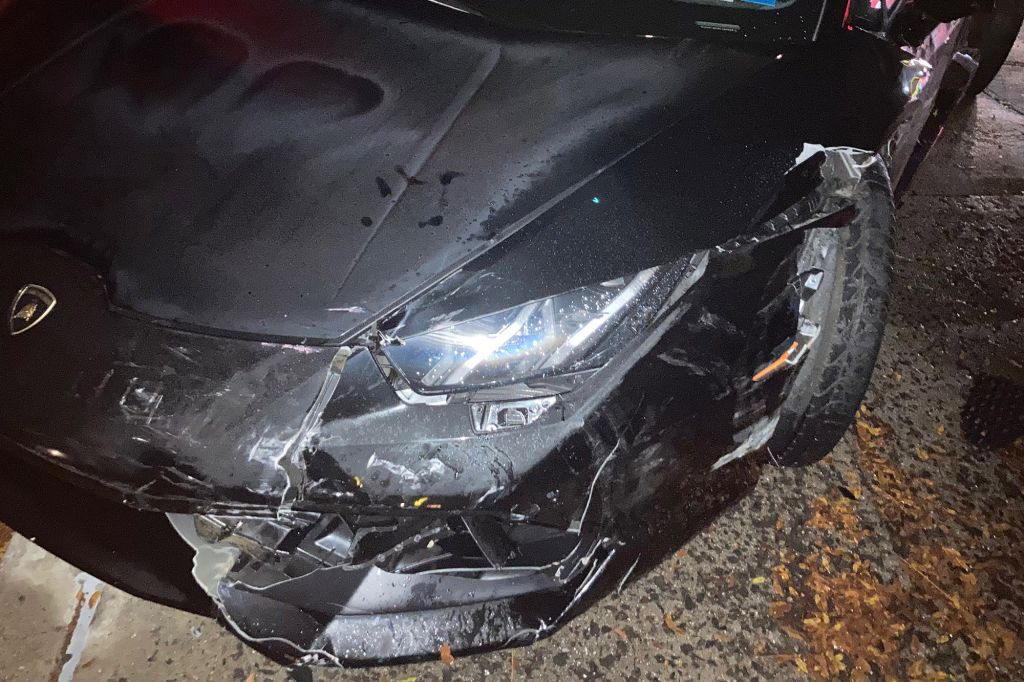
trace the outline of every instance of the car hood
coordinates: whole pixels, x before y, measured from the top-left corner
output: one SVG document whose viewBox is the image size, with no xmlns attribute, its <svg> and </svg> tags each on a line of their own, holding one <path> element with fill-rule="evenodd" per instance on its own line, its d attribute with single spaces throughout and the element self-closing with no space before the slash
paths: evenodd
<svg viewBox="0 0 1024 682">
<path fill-rule="evenodd" d="M 96 265 L 114 307 L 175 325 L 214 333 L 321 341 L 340 340 L 520 228 L 568 194 L 722 91 L 743 81 L 771 58 L 696 41 L 629 40 L 515 33 L 429 5 L 401 14 L 385 5 L 222 0 L 155 0 L 121 13 L 48 61 L 0 95 L 0 230 L 38 236 Z"/>
</svg>

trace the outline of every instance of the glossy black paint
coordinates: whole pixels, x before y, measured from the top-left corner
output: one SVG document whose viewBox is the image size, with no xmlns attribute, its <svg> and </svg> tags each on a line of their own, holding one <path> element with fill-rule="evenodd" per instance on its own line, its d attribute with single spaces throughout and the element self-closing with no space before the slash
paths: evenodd
<svg viewBox="0 0 1024 682">
<path fill-rule="evenodd" d="M 117 502 L 97 497 L 82 488 L 14 457 L 0 457 L 0 517 L 5 525 L 44 548 L 92 575 L 101 576 L 104 582 L 142 598 L 206 616 L 215 615 L 216 608 L 208 596 L 197 585 L 191 574 L 193 552 L 170 527 L 164 514 L 132 510 Z"/>
<path fill-rule="evenodd" d="M 342 339 L 408 294 L 489 247 L 491 238 L 512 233 L 566 189 L 599 171 L 722 90 L 756 71 L 770 58 L 711 44 L 633 41 L 508 32 L 436 7 L 417 22 L 378 6 L 224 0 L 217 2 L 151 2 L 98 30 L 3 97 L 0 174 L 8 180 L 0 201 L 2 230 L 56 232 L 73 251 L 99 265 L 115 306 L 144 316 L 219 334 L 246 334 L 319 341 Z"/>
<path fill-rule="evenodd" d="M 6 450 L 95 494 L 143 510 L 305 518 L 376 513 L 447 525 L 471 516 L 561 530 L 581 521 L 579 551 L 545 573 L 470 596 L 442 580 L 417 576 L 373 592 L 367 605 L 390 615 L 351 617 L 344 603 L 378 565 L 317 571 L 256 590 L 257 573 L 242 565 L 216 592 L 224 617 L 244 638 L 281 660 L 367 663 L 431 655 L 443 641 L 459 652 L 523 643 L 546 634 L 701 525 L 753 483 L 759 460 L 746 458 L 713 472 L 712 467 L 779 409 L 791 374 L 755 383 L 749 378 L 795 330 L 797 232 L 737 248 L 792 200 L 792 168 L 805 143 L 876 151 L 898 179 L 930 111 L 960 29 L 931 22 L 920 43 L 902 50 L 884 36 L 841 30 L 814 45 L 776 50 L 685 41 L 566 36 L 511 30 L 434 7 L 413 10 L 343 3 L 155 2 L 122 13 L 38 68 L 20 66 L 0 104 L 0 302 L 30 281 L 54 291 L 60 307 L 27 335 L 0 337 L 0 442 Z M 468 404 L 405 404 L 384 379 L 361 332 L 461 266 L 500 279 L 503 307 L 706 251 L 713 255 L 687 292 L 621 354 L 560 400 L 548 419 L 518 431 L 474 434 Z M 916 54 L 935 66 L 920 94 L 902 91 L 903 62 Z M 389 640 L 371 636 L 385 618 L 397 634 Z M 864 200 L 889 202 L 888 192 Z"/>
</svg>

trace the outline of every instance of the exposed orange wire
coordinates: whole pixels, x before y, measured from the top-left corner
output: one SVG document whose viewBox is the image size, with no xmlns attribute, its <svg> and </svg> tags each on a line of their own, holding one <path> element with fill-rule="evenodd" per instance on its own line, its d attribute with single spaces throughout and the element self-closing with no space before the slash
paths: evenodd
<svg viewBox="0 0 1024 682">
<path fill-rule="evenodd" d="M 754 374 L 752 378 L 753 382 L 758 382 L 770 374 L 773 373 L 787 361 L 790 356 L 798 347 L 798 342 L 794 341 L 781 355 L 766 366 Z"/>
</svg>

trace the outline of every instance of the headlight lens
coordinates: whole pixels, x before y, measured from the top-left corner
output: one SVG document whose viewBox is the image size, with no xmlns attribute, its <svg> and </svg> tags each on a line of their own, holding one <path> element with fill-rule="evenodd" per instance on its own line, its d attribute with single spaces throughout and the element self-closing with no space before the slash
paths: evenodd
<svg viewBox="0 0 1024 682">
<path fill-rule="evenodd" d="M 526 381 L 530 379 L 577 372 L 598 367 L 627 340 L 634 337 L 655 317 L 686 268 L 677 264 L 647 268 L 632 275 L 582 287 L 499 311 L 456 322 L 441 321 L 425 331 L 394 340 L 381 348 L 388 359 L 415 391 L 423 393 L 455 392 Z M 692 265 L 692 259 L 686 259 L 682 266 Z"/>
</svg>

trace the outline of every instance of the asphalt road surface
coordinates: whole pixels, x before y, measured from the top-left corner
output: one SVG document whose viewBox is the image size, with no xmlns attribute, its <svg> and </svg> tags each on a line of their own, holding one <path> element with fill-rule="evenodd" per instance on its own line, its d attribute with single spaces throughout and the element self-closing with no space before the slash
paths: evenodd
<svg viewBox="0 0 1024 682">
<path fill-rule="evenodd" d="M 589 610 L 550 639 L 526 648 L 443 662 L 355 671 L 284 670 L 244 647 L 214 622 L 150 604 L 93 581 L 23 538 L 0 531 L 0 680 L 106 680 L 329 680 L 426 682 L 436 680 L 804 680 L 808 679 L 1023 680 L 1024 669 L 1024 447 L 981 448 L 966 441 L 961 418 L 968 396 L 985 393 L 978 377 L 1000 373 L 999 362 L 1024 360 L 1024 42 L 1019 40 L 1011 60 L 989 90 L 955 116 L 899 210 L 896 275 L 887 334 L 869 394 L 856 425 L 823 463 L 805 470 L 764 469 L 755 490 L 674 555 Z"/>
</svg>

